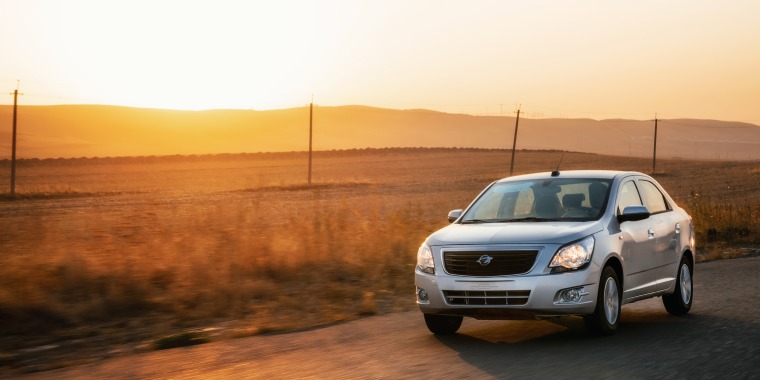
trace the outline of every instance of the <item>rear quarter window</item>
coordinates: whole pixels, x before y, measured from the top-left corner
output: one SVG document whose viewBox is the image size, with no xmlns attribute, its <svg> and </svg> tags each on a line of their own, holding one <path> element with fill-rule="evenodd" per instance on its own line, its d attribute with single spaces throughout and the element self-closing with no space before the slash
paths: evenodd
<svg viewBox="0 0 760 380">
<path fill-rule="evenodd" d="M 639 180 L 639 182 L 644 198 L 645 205 L 651 214 L 663 212 L 670 210 L 670 208 L 666 201 L 664 196 L 657 187 L 652 182 L 645 180 Z"/>
</svg>

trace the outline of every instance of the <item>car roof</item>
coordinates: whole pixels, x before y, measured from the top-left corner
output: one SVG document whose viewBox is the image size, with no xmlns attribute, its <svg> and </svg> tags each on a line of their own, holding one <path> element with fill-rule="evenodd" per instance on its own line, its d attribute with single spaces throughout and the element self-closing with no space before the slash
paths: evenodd
<svg viewBox="0 0 760 380">
<path fill-rule="evenodd" d="M 588 178 L 613 179 L 619 176 L 637 175 L 646 176 L 645 174 L 639 172 L 627 171 L 603 170 L 569 170 L 565 171 L 560 171 L 557 176 L 552 176 L 552 172 L 544 172 L 520 175 L 503 178 L 497 182 L 503 182 L 517 180 L 528 180 L 556 178 Z"/>
</svg>

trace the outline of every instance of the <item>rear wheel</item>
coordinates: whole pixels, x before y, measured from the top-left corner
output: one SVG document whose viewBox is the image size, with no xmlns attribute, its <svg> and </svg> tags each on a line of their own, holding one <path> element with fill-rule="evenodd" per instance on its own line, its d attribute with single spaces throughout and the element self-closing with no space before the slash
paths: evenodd
<svg viewBox="0 0 760 380">
<path fill-rule="evenodd" d="M 621 295 L 617 272 L 611 267 L 607 265 L 602 272 L 598 289 L 596 306 L 593 314 L 584 316 L 584 322 L 589 332 L 599 335 L 612 335 L 617 329 L 619 325 L 621 306 Z"/>
<path fill-rule="evenodd" d="M 463 320 L 463 316 L 436 315 L 430 314 L 424 314 L 424 319 L 429 330 L 433 333 L 439 335 L 450 335 L 455 333 L 460 327 Z"/>
<path fill-rule="evenodd" d="M 693 293 L 692 268 L 691 261 L 685 256 L 681 258 L 681 259 L 677 276 L 675 290 L 673 294 L 665 295 L 662 296 L 663 303 L 667 311 L 672 315 L 684 315 L 688 313 L 691 307 L 693 298 Z"/>
</svg>

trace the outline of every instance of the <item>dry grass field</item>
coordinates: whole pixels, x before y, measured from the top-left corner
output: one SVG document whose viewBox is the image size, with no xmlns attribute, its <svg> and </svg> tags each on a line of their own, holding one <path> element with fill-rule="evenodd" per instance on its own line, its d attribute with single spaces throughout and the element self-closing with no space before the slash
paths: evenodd
<svg viewBox="0 0 760 380">
<path fill-rule="evenodd" d="M 20 160 L 17 169 L 17 197 L 9 196 L 9 162 L 0 163 L 0 367 L 42 369 L 77 363 L 66 354 L 76 350 L 84 361 L 152 348 L 167 340 L 198 335 L 199 339 L 219 339 L 323 324 L 370 315 L 414 308 L 413 271 L 417 247 L 429 233 L 445 225 L 448 210 L 465 207 L 488 183 L 509 173 L 509 150 L 427 149 L 372 149 L 323 152 L 314 154 L 314 184 L 307 187 L 307 157 L 305 153 L 270 153 L 229 155 L 40 160 Z M 760 243 L 760 162 L 662 160 L 655 175 L 675 199 L 693 215 L 697 226 L 698 256 L 701 260 L 718 258 Z M 651 160 L 567 152 L 561 169 L 614 169 L 651 171 Z M 554 151 L 518 151 L 516 159 L 516 173 L 552 170 L 563 153 Z"/>
</svg>

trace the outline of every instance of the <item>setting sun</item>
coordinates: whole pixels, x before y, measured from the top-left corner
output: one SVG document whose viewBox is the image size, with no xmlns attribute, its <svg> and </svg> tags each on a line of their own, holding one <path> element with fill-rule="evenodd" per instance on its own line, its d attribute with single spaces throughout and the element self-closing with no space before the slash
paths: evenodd
<svg viewBox="0 0 760 380">
<path fill-rule="evenodd" d="M 2 15 L 25 14 L 20 26 L 34 33 L 25 42 L 10 40 L 22 54 L 19 60 L 10 63 L 14 68 L 2 70 L 3 74 L 18 76 L 31 101 L 45 103 L 81 102 L 183 109 L 232 108 L 269 108 L 288 105 L 295 100 L 300 105 L 308 100 L 310 88 L 309 73 L 301 69 L 314 54 L 310 47 L 314 25 L 302 11 L 289 12 L 287 6 L 274 9 L 270 6 L 239 3 L 220 8 L 216 3 L 152 2 L 114 4 L 94 1 L 72 3 L 50 2 L 27 4 L 3 11 Z M 13 35 L 24 36 L 7 23 L 3 23 Z M 3 84 L 12 77 L 3 77 Z"/>
<path fill-rule="evenodd" d="M 754 105 L 760 97 L 760 52 L 753 41 L 760 32 L 755 16 L 760 13 L 760 3 L 747 1 L 701 3 L 644 1 L 635 3 L 596 1 L 570 4 L 543 1 L 524 3 L 491 1 L 474 3 L 297 1 L 267 2 L 227 1 L 146 1 L 110 2 L 78 0 L 62 1 L 0 2 L 0 50 L 5 58 L 0 62 L 0 84 L 10 93 L 20 81 L 24 104 L 90 103 L 178 109 L 267 109 L 303 106 L 313 98 L 321 105 L 363 104 L 398 109 L 423 108 L 455 113 L 509 115 L 519 103 L 536 117 L 651 118 L 655 112 L 664 117 L 706 118 L 760 123 L 760 113 Z M 0 102 L 10 104 L 10 96 Z"/>
</svg>

